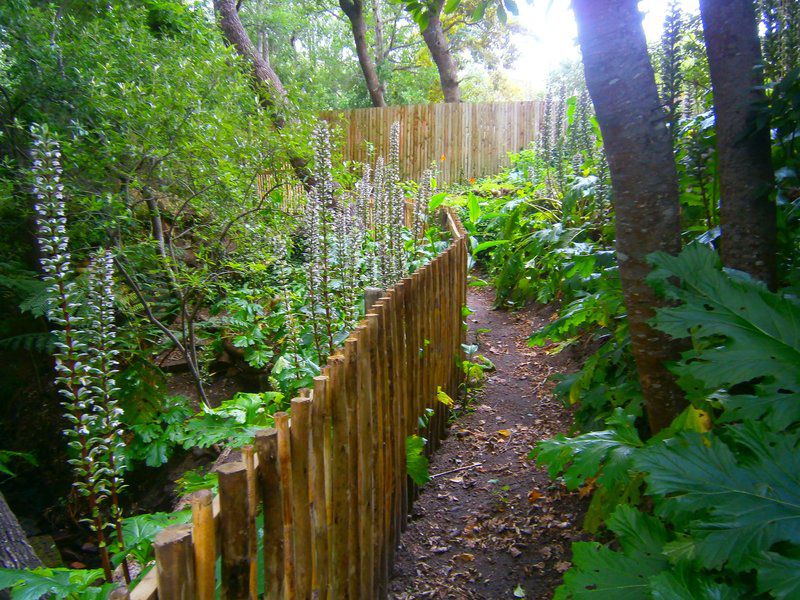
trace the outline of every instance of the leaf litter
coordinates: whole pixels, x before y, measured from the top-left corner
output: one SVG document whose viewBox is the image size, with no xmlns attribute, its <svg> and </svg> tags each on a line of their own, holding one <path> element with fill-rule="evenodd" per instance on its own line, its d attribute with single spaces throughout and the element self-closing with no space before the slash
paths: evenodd
<svg viewBox="0 0 800 600">
<path fill-rule="evenodd" d="M 416 501 L 395 558 L 394 575 L 389 587 L 389 597 L 399 600 L 420 598 L 455 599 L 550 598 L 564 571 L 570 567 L 570 543 L 587 538 L 579 528 L 589 500 L 576 491 L 571 493 L 536 467 L 526 456 L 536 442 L 567 430 L 571 421 L 570 411 L 553 395 L 549 375 L 577 369 L 581 357 L 569 349 L 555 355 L 527 346 L 527 337 L 551 318 L 556 306 L 531 306 L 515 313 L 491 310 L 491 288 L 470 289 L 471 329 L 491 329 L 480 334 L 481 351 L 491 352 L 496 370 L 490 373 L 473 402 L 473 411 L 452 424 L 449 435 L 429 465 L 432 477 Z"/>
</svg>

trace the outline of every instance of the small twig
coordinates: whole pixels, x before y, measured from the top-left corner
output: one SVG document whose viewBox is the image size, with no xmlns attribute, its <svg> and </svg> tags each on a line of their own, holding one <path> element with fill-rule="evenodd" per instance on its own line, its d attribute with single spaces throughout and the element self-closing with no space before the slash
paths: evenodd
<svg viewBox="0 0 800 600">
<path fill-rule="evenodd" d="M 478 466 L 482 466 L 483 463 L 477 462 L 472 464 L 460 467 L 443 472 L 437 474 L 431 475 L 430 479 L 433 479 L 445 475 L 473 468 Z"/>
</svg>

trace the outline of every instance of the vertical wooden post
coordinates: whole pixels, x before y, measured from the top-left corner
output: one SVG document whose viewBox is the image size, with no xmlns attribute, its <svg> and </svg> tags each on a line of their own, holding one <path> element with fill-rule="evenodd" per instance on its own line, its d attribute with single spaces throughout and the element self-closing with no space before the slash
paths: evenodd
<svg viewBox="0 0 800 600">
<path fill-rule="evenodd" d="M 246 470 L 247 490 L 247 510 L 249 577 L 249 600 L 257 600 L 258 594 L 258 559 L 256 518 L 258 510 L 258 491 L 254 449 L 252 445 L 246 445 L 241 448 Z"/>
<path fill-rule="evenodd" d="M 394 509 L 396 489 L 394 485 L 395 478 L 394 409 L 394 402 L 397 392 L 398 383 L 395 371 L 395 358 L 392 352 L 392 337 L 391 315 L 394 303 L 392 290 L 388 290 L 387 295 L 382 298 L 383 308 L 380 314 L 380 320 L 382 331 L 380 338 L 386 381 L 384 405 L 384 419 L 383 436 L 385 451 L 384 505 L 385 525 L 384 554 L 385 558 L 384 575 L 387 587 L 393 562 L 394 546 L 394 526 L 395 518 Z"/>
<path fill-rule="evenodd" d="M 374 526 L 373 545 L 374 574 L 373 579 L 373 597 L 382 597 L 380 592 L 382 581 L 383 547 L 382 543 L 384 530 L 383 525 L 383 512 L 384 450 L 381 435 L 383 428 L 383 389 L 385 376 L 381 371 L 382 366 L 379 343 L 381 332 L 380 320 L 377 312 L 381 310 L 380 302 L 372 306 L 373 312 L 366 315 L 367 325 L 370 329 L 371 337 L 370 369 L 372 384 L 371 408 L 373 413 L 371 437 L 371 443 L 374 460 L 374 491 L 373 522 Z"/>
<path fill-rule="evenodd" d="M 296 589 L 294 567 L 294 554 L 295 550 L 293 541 L 294 529 L 292 503 L 292 493 L 291 446 L 288 415 L 284 412 L 277 412 L 273 416 L 277 432 L 278 470 L 281 484 L 282 496 L 283 534 L 283 546 L 284 596 L 289 600 L 294 600 L 296 596 Z"/>
<path fill-rule="evenodd" d="M 194 559 L 192 545 L 192 534 L 190 525 L 174 525 L 164 529 L 157 534 L 154 543 L 158 583 L 159 597 L 172 600 L 191 600 L 195 598 Z"/>
<path fill-rule="evenodd" d="M 328 377 L 318 375 L 314 380 L 314 390 L 311 396 L 311 445 L 309 475 L 309 492 L 312 535 L 312 597 L 326 600 L 328 593 L 329 551 L 326 500 L 326 480 L 327 468 L 325 460 L 325 446 L 330 440 L 330 422 L 324 411 L 327 395 Z"/>
<path fill-rule="evenodd" d="M 406 500 L 405 431 L 404 401 L 407 395 L 408 372 L 405 363 L 404 335 L 403 324 L 403 296 L 405 292 L 403 283 L 399 282 L 394 288 L 393 305 L 391 313 L 391 335 L 394 370 L 394 378 L 397 384 L 392 409 L 394 426 L 393 430 L 394 484 L 395 491 L 394 498 L 394 519 L 392 543 L 393 557 L 399 540 L 399 536 L 405 522 Z"/>
<path fill-rule="evenodd" d="M 265 429 L 257 432 L 255 441 L 258 454 L 263 505 L 264 525 L 264 562 L 265 600 L 282 600 L 284 596 L 283 584 L 284 580 L 284 567 L 283 497 L 279 473 L 277 429 Z"/>
<path fill-rule="evenodd" d="M 226 600 L 243 600 L 249 598 L 249 576 L 250 572 L 248 551 L 249 543 L 247 504 L 247 474 L 245 464 L 238 462 L 224 464 L 217 468 L 219 477 L 221 564 L 221 599 Z"/>
<path fill-rule="evenodd" d="M 348 509 L 349 513 L 348 540 L 349 553 L 351 558 L 349 562 L 348 592 L 350 597 L 357 598 L 359 594 L 361 576 L 359 522 L 361 516 L 358 511 L 358 446 L 357 405 L 360 400 L 359 395 L 357 363 L 361 344 L 357 337 L 358 331 L 345 340 L 344 351 L 345 392 L 348 444 L 348 490 L 349 498 Z"/>
<path fill-rule="evenodd" d="M 329 366 L 331 414 L 333 442 L 331 474 L 331 488 L 332 502 L 330 531 L 331 567 L 331 590 L 329 594 L 330 599 L 346 598 L 348 594 L 349 559 L 357 557 L 348 557 L 349 485 L 349 459 L 347 419 L 344 373 L 344 359 L 340 354 L 329 358 Z"/>
<path fill-rule="evenodd" d="M 192 532 L 196 580 L 196 591 L 198 600 L 215 600 L 216 595 L 215 582 L 216 548 L 216 540 L 212 506 L 213 494 L 209 489 L 197 491 L 192 497 L 191 503 L 192 509 Z"/>
<path fill-rule="evenodd" d="M 306 398 L 296 398 L 291 401 L 291 425 L 290 432 L 291 446 L 292 486 L 291 501 L 293 509 L 294 545 L 294 562 L 297 598 L 311 598 L 311 546 L 312 542 L 309 503 L 309 452 L 311 401 Z"/>
<path fill-rule="evenodd" d="M 375 480 L 374 473 L 375 465 L 372 451 L 373 427 L 373 386 L 370 361 L 373 333 L 368 320 L 366 325 L 361 325 L 357 328 L 359 343 L 357 355 L 357 378 L 356 431 L 358 438 L 357 452 L 358 482 L 356 501 L 359 518 L 358 522 L 360 575 L 359 598 L 368 598 L 372 596 L 374 580 L 374 540 Z"/>
<path fill-rule="evenodd" d="M 383 290 L 379 288 L 373 287 L 365 287 L 364 293 L 365 313 L 370 313 L 373 306 L 380 298 L 383 294 Z"/>
</svg>

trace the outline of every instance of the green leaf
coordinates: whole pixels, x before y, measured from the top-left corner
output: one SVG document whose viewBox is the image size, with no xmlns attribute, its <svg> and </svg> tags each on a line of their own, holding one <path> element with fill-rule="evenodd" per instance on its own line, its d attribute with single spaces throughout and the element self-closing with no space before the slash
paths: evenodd
<svg viewBox="0 0 800 600">
<path fill-rule="evenodd" d="M 653 600 L 732 600 L 747 597 L 727 585 L 715 582 L 711 576 L 700 572 L 693 568 L 691 563 L 684 562 L 670 570 L 654 576 L 650 579 L 650 587 Z"/>
<path fill-rule="evenodd" d="M 470 193 L 468 197 L 468 206 L 469 220 L 475 224 L 480 218 L 482 213 L 482 210 L 480 206 L 478 197 L 471 193 Z"/>
<path fill-rule="evenodd" d="M 780 600 L 785 599 L 792 599 L 800 597 L 800 559 L 787 557 L 771 552 L 765 552 L 761 558 L 755 561 L 757 571 L 758 591 L 763 593 L 768 592 L 774 597 Z"/>
<path fill-rule="evenodd" d="M 668 538 L 664 525 L 656 518 L 645 514 L 629 506 L 622 505 L 616 510 L 608 522 L 609 529 L 617 534 L 623 552 L 615 552 L 594 542 L 578 542 L 573 544 L 573 567 L 564 575 L 564 584 L 556 597 L 564 597 L 565 592 L 571 598 L 640 600 L 649 599 L 649 578 L 667 567 L 668 563 L 661 551 Z"/>
<path fill-rule="evenodd" d="M 433 195 L 430 200 L 428 208 L 429 212 L 433 211 L 439 207 L 444 201 L 447 197 L 447 192 L 441 192 Z"/>
<path fill-rule="evenodd" d="M 524 589 L 521 585 L 517 585 L 513 592 L 514 597 L 517 598 L 524 598 L 526 597 L 526 593 Z"/>
<path fill-rule="evenodd" d="M 572 545 L 572 559 L 574 567 L 565 573 L 563 584 L 555 598 L 567 598 L 597 600 L 605 600 L 609 598 L 616 600 L 650 600 L 649 587 L 649 578 L 662 570 L 667 564 L 665 560 L 653 559 L 643 559 L 638 556 L 630 557 L 612 550 L 595 542 L 577 542 Z"/>
<path fill-rule="evenodd" d="M 800 545 L 800 454 L 797 447 L 797 436 L 769 432 L 763 425 L 748 423 L 740 428 L 728 430 L 740 446 L 755 458 L 740 461 L 730 447 L 716 437 L 685 433 L 638 453 L 635 459 L 636 467 L 646 473 L 650 493 L 660 497 L 657 509 L 660 514 L 672 519 L 689 519 L 692 533 L 697 539 L 695 549 L 697 558 L 708 568 L 716 568 L 726 563 L 739 570 L 777 543 L 785 541 Z"/>
<path fill-rule="evenodd" d="M 405 438 L 406 458 L 406 468 L 408 476 L 418 485 L 422 486 L 430 480 L 429 467 L 429 460 L 424 456 L 423 452 L 426 440 L 416 435 L 412 435 Z"/>
<path fill-rule="evenodd" d="M 499 21 L 504 25 L 506 25 L 508 21 L 508 17 L 506 12 L 503 6 L 498 4 L 497 9 L 497 16 Z"/>
<path fill-rule="evenodd" d="M 481 252 L 490 248 L 510 243 L 510 240 L 493 240 L 479 243 L 473 250 L 473 255 L 476 255 Z"/>
<path fill-rule="evenodd" d="M 437 398 L 439 402 L 450 408 L 454 407 L 454 400 L 444 391 L 439 386 L 437 389 Z"/>
<path fill-rule="evenodd" d="M 653 321 L 657 328 L 677 338 L 692 336 L 696 346 L 675 369 L 682 379 L 702 382 L 710 391 L 756 380 L 758 402 L 753 405 L 729 399 L 725 407 L 729 410 L 728 419 L 769 417 L 774 428 L 784 428 L 800 417 L 796 408 L 800 394 L 800 306 L 795 301 L 768 291 L 762 284 L 738 272 L 722 272 L 716 252 L 704 246 L 695 244 L 686 247 L 677 258 L 660 252 L 648 258 L 656 268 L 649 278 L 651 283 L 665 292 L 669 299 L 681 301 L 682 305 L 659 309 Z M 673 276 L 681 279 L 681 288 L 670 282 Z"/>
<path fill-rule="evenodd" d="M 566 114 L 567 128 L 572 126 L 577 105 L 577 96 L 574 95 L 566 99 Z"/>
<path fill-rule="evenodd" d="M 171 452 L 171 446 L 163 439 L 154 439 L 148 443 L 145 456 L 145 462 L 147 466 L 154 467 L 158 467 L 166 463 Z"/>
<path fill-rule="evenodd" d="M 486 9 L 488 5 L 488 0 L 483 0 L 478 3 L 476 7 L 473 11 L 471 15 L 471 21 L 476 22 L 482 20 L 484 17 Z"/>
<path fill-rule="evenodd" d="M 659 519 L 643 513 L 629 505 L 621 505 L 608 520 L 607 525 L 609 529 L 616 534 L 624 553 L 628 555 L 638 554 L 643 556 L 661 559 L 663 546 L 669 541 L 665 526 Z"/>
<path fill-rule="evenodd" d="M 104 598 L 117 584 L 107 584 L 97 587 L 91 587 L 104 577 L 101 569 L 86 570 L 57 568 L 40 568 L 29 570 L 19 570 L 0 568 L 0 590 L 9 588 L 13 590 L 11 596 L 12 600 L 38 600 L 43 597 L 58 599 L 67 599 L 78 598 L 95 599 Z"/>
<path fill-rule="evenodd" d="M 447 0 L 447 1 L 443 9 L 444 14 L 451 14 L 457 9 L 460 4 L 461 0 Z"/>
<path fill-rule="evenodd" d="M 173 513 L 160 513 L 144 514 L 126 518 L 123 521 L 123 534 L 126 545 L 132 546 L 136 546 L 144 542 L 152 542 L 158 532 L 168 526 L 187 523 L 191 520 L 191 510 L 185 510 Z"/>
<path fill-rule="evenodd" d="M 622 415 L 621 409 L 617 409 L 617 420 L 613 421 L 615 429 L 587 433 L 571 438 L 558 434 L 552 439 L 540 441 L 529 457 L 536 458 L 538 464 L 546 465 L 552 478 L 563 471 L 564 482 L 568 489 L 575 489 L 584 483 L 587 478 L 597 477 L 600 483 L 609 484 L 618 479 L 627 476 L 628 470 L 633 466 L 632 459 L 634 451 L 643 445 L 630 419 Z"/>
</svg>

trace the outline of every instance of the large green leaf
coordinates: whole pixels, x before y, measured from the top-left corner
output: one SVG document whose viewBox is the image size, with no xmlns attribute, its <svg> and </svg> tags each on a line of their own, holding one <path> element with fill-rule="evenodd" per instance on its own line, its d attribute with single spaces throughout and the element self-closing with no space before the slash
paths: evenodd
<svg viewBox="0 0 800 600">
<path fill-rule="evenodd" d="M 770 387 L 758 386 L 758 402 L 730 401 L 725 406 L 739 417 L 755 418 L 776 411 L 772 424 L 784 427 L 800 416 L 797 406 L 800 402 L 800 307 L 795 300 L 772 293 L 761 284 L 737 271 L 722 271 L 715 251 L 696 243 L 684 249 L 678 257 L 662 253 L 651 254 L 650 261 L 656 267 L 649 280 L 670 298 L 682 302 L 679 306 L 660 309 L 654 319 L 655 326 L 676 338 L 693 337 L 696 347 L 676 369 L 683 379 L 700 381 L 711 391 L 753 381 L 773 382 Z M 680 288 L 670 281 L 674 277 L 681 279 Z"/>
<path fill-rule="evenodd" d="M 0 590 L 12 588 L 11 600 L 38 600 L 43 597 L 58 599 L 74 599 L 78 598 L 90 600 L 104 598 L 117 584 L 105 584 L 98 587 L 91 587 L 94 583 L 102 580 L 103 576 L 102 569 L 87 570 L 55 568 L 41 568 L 30 570 L 19 570 L 0 568 Z"/>
<path fill-rule="evenodd" d="M 563 472 L 564 482 L 568 489 L 575 489 L 584 483 L 587 478 L 598 477 L 599 483 L 611 483 L 626 475 L 632 465 L 631 454 L 643 445 L 632 423 L 633 418 L 623 414 L 620 408 L 616 412 L 607 422 L 615 428 L 602 431 L 591 432 L 570 438 L 560 434 L 551 439 L 540 442 L 530 456 L 540 464 L 546 465 L 552 478 Z"/>
<path fill-rule="evenodd" d="M 725 584 L 717 582 L 708 574 L 699 572 L 688 562 L 684 562 L 671 569 L 654 576 L 650 580 L 650 588 L 653 600 L 733 600 L 747 597 L 741 592 Z"/>
<path fill-rule="evenodd" d="M 764 553 L 763 558 L 756 561 L 758 580 L 758 591 L 763 592 L 769 592 L 774 597 L 780 600 L 800 598 L 800 559 L 783 556 L 772 552 Z"/>
<path fill-rule="evenodd" d="M 422 486 L 430 480 L 429 467 L 429 462 L 427 458 L 423 453 L 426 440 L 418 435 L 412 435 L 405 438 L 406 458 L 406 468 L 408 476 L 418 485 Z"/>
<path fill-rule="evenodd" d="M 726 563 L 735 569 L 743 569 L 776 543 L 784 541 L 800 544 L 800 453 L 797 447 L 797 436 L 770 432 L 763 426 L 750 423 L 740 428 L 729 430 L 740 447 L 738 455 L 725 443 L 716 437 L 685 433 L 637 453 L 634 460 L 637 468 L 645 472 L 650 493 L 662 497 L 657 510 L 660 514 L 676 520 L 689 519 L 691 529 L 698 540 L 695 547 L 697 557 L 705 567 L 716 568 Z"/>
<path fill-rule="evenodd" d="M 578 542 L 572 545 L 574 567 L 564 575 L 564 585 L 557 590 L 556 598 L 592 599 L 641 600 L 650 598 L 649 579 L 668 567 L 668 560 L 660 553 L 667 538 L 666 530 L 661 522 L 628 506 L 620 506 L 609 520 L 609 528 L 618 535 L 623 552 L 616 552 L 595 542 Z"/>
</svg>

